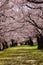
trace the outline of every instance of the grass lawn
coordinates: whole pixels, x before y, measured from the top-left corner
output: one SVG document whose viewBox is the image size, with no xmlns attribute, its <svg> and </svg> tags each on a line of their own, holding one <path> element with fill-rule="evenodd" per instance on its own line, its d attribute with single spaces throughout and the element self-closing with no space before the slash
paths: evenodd
<svg viewBox="0 0 43 65">
<path fill-rule="evenodd" d="M 26 46 L 21 46 L 13 47 L 3 50 L 5 51 L 0 51 L 0 65 L 43 65 L 43 50 L 39 50 L 38 51 L 37 46 L 34 46 L 30 47 L 32 46 L 28 46 L 24 45 Z"/>
</svg>

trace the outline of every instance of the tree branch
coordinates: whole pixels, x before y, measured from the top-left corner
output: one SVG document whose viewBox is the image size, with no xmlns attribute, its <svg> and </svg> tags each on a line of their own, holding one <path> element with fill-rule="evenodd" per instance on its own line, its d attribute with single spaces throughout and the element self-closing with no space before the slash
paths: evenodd
<svg viewBox="0 0 43 65">
<path fill-rule="evenodd" d="M 43 1 L 40 1 L 36 0 L 38 1 L 34 0 L 28 0 L 26 1 L 31 2 L 37 4 L 42 4 L 43 2 Z"/>
<path fill-rule="evenodd" d="M 28 21 L 27 22 L 31 23 L 31 24 L 41 30 L 43 30 L 43 28 L 37 25 L 37 23 L 32 19 L 31 18 L 29 14 L 28 18 L 29 17 L 31 21 L 26 20 Z"/>
</svg>

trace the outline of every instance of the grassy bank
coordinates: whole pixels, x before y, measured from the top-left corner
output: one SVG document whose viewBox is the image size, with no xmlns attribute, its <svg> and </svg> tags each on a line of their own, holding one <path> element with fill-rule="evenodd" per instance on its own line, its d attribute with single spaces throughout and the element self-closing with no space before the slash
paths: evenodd
<svg viewBox="0 0 43 65">
<path fill-rule="evenodd" d="M 16 46 L 18 47 L 14 47 L 3 50 L 5 51 L 0 51 L 0 65 L 43 65 L 43 50 L 39 50 L 38 51 L 37 46 L 32 46 L 34 47 L 28 46 Z"/>
</svg>

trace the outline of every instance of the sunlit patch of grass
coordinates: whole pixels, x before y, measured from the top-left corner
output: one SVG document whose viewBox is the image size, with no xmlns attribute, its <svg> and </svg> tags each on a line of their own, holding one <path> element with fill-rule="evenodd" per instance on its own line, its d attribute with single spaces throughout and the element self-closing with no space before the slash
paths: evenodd
<svg viewBox="0 0 43 65">
<path fill-rule="evenodd" d="M 6 49 L 8 50 L 15 49 L 37 49 L 37 46 L 33 46 L 25 45 L 21 45 L 23 46 L 18 46 L 10 48 Z"/>
</svg>

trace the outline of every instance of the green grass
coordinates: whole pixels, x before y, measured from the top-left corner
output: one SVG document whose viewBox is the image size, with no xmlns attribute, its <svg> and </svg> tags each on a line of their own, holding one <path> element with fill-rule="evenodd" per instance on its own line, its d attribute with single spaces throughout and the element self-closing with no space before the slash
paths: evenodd
<svg viewBox="0 0 43 65">
<path fill-rule="evenodd" d="M 25 45 L 24 47 L 24 45 L 22 46 L 13 47 L 3 50 L 5 51 L 0 51 L 0 65 L 43 65 L 43 50 L 39 50 L 38 51 L 37 46 L 31 46 L 33 47 Z"/>
</svg>

